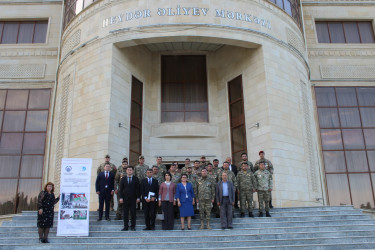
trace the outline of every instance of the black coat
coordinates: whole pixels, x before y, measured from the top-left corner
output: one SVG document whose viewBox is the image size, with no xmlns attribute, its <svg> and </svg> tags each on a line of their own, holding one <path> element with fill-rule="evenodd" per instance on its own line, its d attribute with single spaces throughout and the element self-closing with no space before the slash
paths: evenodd
<svg viewBox="0 0 375 250">
<path fill-rule="evenodd" d="M 152 178 L 152 183 L 153 184 L 149 185 L 148 180 L 148 178 L 144 178 L 141 183 L 140 188 L 140 193 L 141 197 L 143 200 L 148 196 L 149 192 L 151 192 L 155 193 L 155 197 L 157 200 L 159 196 L 158 191 L 159 193 L 159 187 L 158 182 L 156 179 Z"/>
<path fill-rule="evenodd" d="M 120 185 L 120 192 L 119 190 L 120 199 L 127 200 L 135 200 L 139 198 L 140 198 L 140 184 L 139 180 L 136 176 L 132 176 L 132 180 L 131 183 L 128 184 L 128 176 L 124 176 L 121 180 Z"/>
<path fill-rule="evenodd" d="M 110 191 L 114 190 L 114 174 L 111 172 L 109 172 L 109 175 L 107 180 L 105 177 L 105 172 L 101 172 L 97 177 L 96 182 L 96 192 L 98 192 L 102 193 L 106 191 L 112 192 Z M 107 188 L 104 187 L 107 185 Z"/>
</svg>

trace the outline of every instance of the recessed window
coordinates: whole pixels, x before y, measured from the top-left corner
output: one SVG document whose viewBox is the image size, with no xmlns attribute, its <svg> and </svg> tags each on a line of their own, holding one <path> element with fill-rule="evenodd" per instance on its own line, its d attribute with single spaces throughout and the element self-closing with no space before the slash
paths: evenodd
<svg viewBox="0 0 375 250">
<path fill-rule="evenodd" d="M 374 43 L 374 34 L 372 25 L 370 21 L 317 21 L 316 24 L 316 30 L 319 43 Z"/>
<path fill-rule="evenodd" d="M 39 43 L 45 43 L 46 39 L 48 23 L 47 21 L 0 21 L 0 44 L 16 44 Z"/>
<path fill-rule="evenodd" d="M 162 56 L 162 92 L 161 115 L 161 122 L 208 122 L 207 82 L 206 69 L 206 57 L 200 55 L 190 56 L 185 55 L 181 56 Z"/>
</svg>

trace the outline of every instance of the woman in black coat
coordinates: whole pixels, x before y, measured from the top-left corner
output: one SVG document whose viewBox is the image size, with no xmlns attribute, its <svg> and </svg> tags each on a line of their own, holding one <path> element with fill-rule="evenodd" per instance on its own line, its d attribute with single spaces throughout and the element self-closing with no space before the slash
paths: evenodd
<svg viewBox="0 0 375 250">
<path fill-rule="evenodd" d="M 49 231 L 52 226 L 53 228 L 54 210 L 54 205 L 59 201 L 59 197 L 55 199 L 54 190 L 54 185 L 52 182 L 48 182 L 45 186 L 43 191 L 41 191 L 38 197 L 38 218 L 37 222 L 39 237 L 39 241 L 42 243 L 49 243 L 48 238 Z"/>
</svg>

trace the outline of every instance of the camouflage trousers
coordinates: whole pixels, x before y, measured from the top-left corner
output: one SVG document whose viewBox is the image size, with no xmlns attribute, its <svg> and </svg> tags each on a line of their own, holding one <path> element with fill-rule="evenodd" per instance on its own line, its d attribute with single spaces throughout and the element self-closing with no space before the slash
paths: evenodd
<svg viewBox="0 0 375 250">
<path fill-rule="evenodd" d="M 240 203 L 241 213 L 245 213 L 246 207 L 248 210 L 248 212 L 252 212 L 253 210 L 253 191 L 247 190 L 242 190 L 244 191 L 240 191 Z"/>
<path fill-rule="evenodd" d="M 264 191 L 258 190 L 258 194 L 259 208 L 259 212 L 263 212 L 264 208 L 264 203 L 265 205 L 265 211 L 268 212 L 270 211 L 269 203 L 270 199 L 270 192 L 268 191 Z"/>
<path fill-rule="evenodd" d="M 208 222 L 210 219 L 212 205 L 211 207 L 211 203 L 212 204 L 211 200 L 200 200 L 199 198 L 199 206 L 200 220 L 206 219 Z"/>
</svg>

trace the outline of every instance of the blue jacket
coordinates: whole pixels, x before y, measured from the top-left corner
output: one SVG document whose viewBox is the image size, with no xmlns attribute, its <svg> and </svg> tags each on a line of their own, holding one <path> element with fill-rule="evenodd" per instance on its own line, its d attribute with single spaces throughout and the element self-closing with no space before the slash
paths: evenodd
<svg viewBox="0 0 375 250">
<path fill-rule="evenodd" d="M 182 183 L 178 183 L 176 190 L 176 193 L 175 198 L 178 199 L 176 198 L 180 199 L 180 202 L 183 203 L 188 201 L 192 202 L 192 199 L 195 198 L 194 193 L 194 191 L 191 183 L 189 182 L 187 182 L 186 187 L 186 192 L 184 186 Z M 186 197 L 186 193 L 188 197 L 187 199 Z"/>
</svg>

